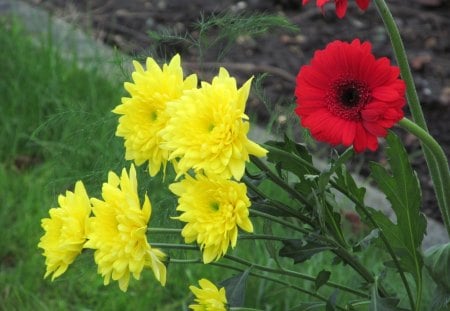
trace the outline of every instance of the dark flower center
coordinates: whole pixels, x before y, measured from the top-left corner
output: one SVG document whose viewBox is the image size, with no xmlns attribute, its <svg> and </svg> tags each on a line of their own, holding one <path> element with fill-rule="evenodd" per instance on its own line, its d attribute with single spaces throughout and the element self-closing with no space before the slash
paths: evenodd
<svg viewBox="0 0 450 311">
<path fill-rule="evenodd" d="M 349 107 L 353 107 L 357 105 L 359 101 L 359 94 L 358 89 L 353 86 L 348 87 L 350 88 L 345 88 L 341 90 L 340 99 L 341 102 L 344 106 Z"/>
<path fill-rule="evenodd" d="M 326 101 L 328 109 L 335 115 L 344 119 L 356 121 L 361 119 L 360 112 L 371 99 L 371 93 L 367 84 L 363 81 L 347 78 L 341 78 L 336 80 L 331 84 L 326 96 Z"/>
</svg>

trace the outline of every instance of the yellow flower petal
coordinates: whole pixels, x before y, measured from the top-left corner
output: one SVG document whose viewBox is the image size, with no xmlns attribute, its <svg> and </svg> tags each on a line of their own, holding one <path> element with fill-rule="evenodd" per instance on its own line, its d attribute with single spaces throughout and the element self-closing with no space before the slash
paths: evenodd
<svg viewBox="0 0 450 311">
<path fill-rule="evenodd" d="M 187 175 L 185 179 L 180 182 L 169 185 L 169 189 L 179 197 L 177 209 L 182 214 L 177 218 L 181 221 L 186 223 L 181 233 L 184 238 L 186 243 L 197 242 L 203 252 L 203 260 L 205 264 L 221 258 L 226 253 L 229 246 L 235 247 L 238 235 L 238 227 L 246 231 L 252 231 L 253 227 L 248 216 L 248 210 L 250 203 L 246 193 L 247 190 L 245 185 L 234 181 L 217 177 L 206 177 L 202 175 L 197 175 L 195 179 Z"/>
<path fill-rule="evenodd" d="M 195 311 L 197 310 L 202 311 L 210 310 L 219 311 L 226 311 L 227 301 L 225 289 L 223 287 L 219 290 L 213 283 L 206 279 L 199 280 L 200 289 L 194 286 L 190 286 L 189 288 L 195 296 L 195 300 L 196 304 L 189 305 L 189 308 Z"/>
<path fill-rule="evenodd" d="M 159 132 L 162 139 L 161 148 L 165 149 L 170 152 L 169 159 L 177 159 L 177 178 L 184 174 L 191 169 L 208 176 L 217 175 L 224 178 L 233 178 L 239 181 L 242 177 L 245 169 L 245 164 L 249 159 L 249 155 L 263 156 L 267 153 L 262 147 L 256 148 L 256 143 L 250 141 L 247 137 L 249 127 L 248 118 L 245 114 L 245 106 L 248 96 L 252 79 L 248 80 L 241 89 L 237 88 L 235 79 L 230 77 L 226 69 L 220 68 L 218 76 L 213 79 L 211 84 L 202 81 L 201 89 L 192 89 L 186 92 L 179 98 L 166 104 L 166 112 L 170 117 L 165 128 Z"/>
<path fill-rule="evenodd" d="M 91 205 L 83 183 L 79 180 L 75 186 L 74 192 L 67 191 L 65 195 L 59 195 L 58 200 L 59 206 L 49 210 L 50 218 L 46 218 L 42 219 L 42 227 L 46 233 L 41 238 L 38 247 L 44 250 L 43 254 L 46 258 L 45 262 L 47 269 L 44 278 L 52 274 L 52 280 L 58 277 L 66 271 L 69 266 L 81 252 L 85 243 L 87 234 L 86 228 L 91 210 Z"/>
<path fill-rule="evenodd" d="M 127 291 L 131 275 L 138 280 L 142 271 L 146 267 L 152 269 L 157 280 L 164 286 L 166 279 L 166 268 L 163 262 L 166 256 L 161 250 L 152 248 L 147 241 L 147 227 L 151 214 L 151 203 L 146 195 L 141 209 L 137 192 L 137 181 L 135 168 L 132 164 L 129 173 L 124 169 L 120 178 L 111 171 L 107 180 L 113 184 L 103 184 L 102 193 L 103 200 L 92 199 L 94 217 L 90 220 L 88 235 L 88 240 L 85 244 L 86 248 L 95 249 L 94 258 L 98 266 L 98 271 L 104 278 L 104 285 L 109 284 L 111 279 L 118 281 L 121 291 Z"/>
<path fill-rule="evenodd" d="M 148 162 L 149 173 L 152 176 L 156 175 L 161 169 L 165 170 L 169 156 L 169 152 L 160 148 L 160 146 L 163 141 L 158 132 L 165 127 L 169 118 L 165 111 L 167 102 L 178 99 L 185 91 L 197 87 L 197 79 L 196 75 L 192 75 L 183 80 L 183 71 L 180 65 L 181 60 L 179 55 L 175 55 L 172 59 L 169 65 L 164 64 L 162 70 L 153 58 L 147 58 L 146 63 L 146 70 L 136 61 L 133 62 L 136 71 L 132 73 L 133 83 L 125 82 L 124 86 L 131 97 L 122 98 L 122 104 L 117 106 L 112 112 L 121 115 L 117 129 L 116 135 L 125 138 L 124 144 L 126 149 L 125 158 L 128 160 L 132 160 L 138 165 Z"/>
</svg>

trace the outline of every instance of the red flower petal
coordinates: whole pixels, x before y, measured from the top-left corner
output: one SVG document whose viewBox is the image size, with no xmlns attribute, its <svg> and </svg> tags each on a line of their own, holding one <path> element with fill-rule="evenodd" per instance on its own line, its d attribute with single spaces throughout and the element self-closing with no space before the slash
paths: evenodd
<svg viewBox="0 0 450 311">
<path fill-rule="evenodd" d="M 355 138 L 356 134 L 356 122 L 351 121 L 347 121 L 344 128 L 343 127 L 342 136 L 342 144 L 345 146 L 350 146 L 353 142 Z"/>
<path fill-rule="evenodd" d="M 336 10 L 336 15 L 340 18 L 342 19 L 345 15 L 347 8 L 347 0 L 335 0 Z"/>
<path fill-rule="evenodd" d="M 324 50 L 316 51 L 310 65 L 305 66 L 299 71 L 295 93 L 298 105 L 294 112 L 300 117 L 302 125 L 310 130 L 312 134 L 317 140 L 327 142 L 333 145 L 342 144 L 346 146 L 353 145 L 356 152 L 361 152 L 366 149 L 375 150 L 379 147 L 377 137 L 384 137 L 387 133 L 387 129 L 391 127 L 403 117 L 405 83 L 398 78 L 399 68 L 390 65 L 388 58 L 376 59 L 371 52 L 371 44 L 367 42 L 361 43 L 359 39 L 355 39 L 350 43 L 335 41 L 328 44 Z"/>
<path fill-rule="evenodd" d="M 366 10 L 368 8 L 370 1 L 371 0 L 356 0 L 357 4 L 361 10 Z"/>
<path fill-rule="evenodd" d="M 367 138 L 367 148 L 372 151 L 376 151 L 378 148 L 378 142 L 377 137 L 369 134 L 366 138 Z"/>
<path fill-rule="evenodd" d="M 381 87 L 378 87 L 372 90 L 372 96 L 375 98 L 379 100 L 386 101 L 394 101 L 398 99 L 399 98 L 399 94 L 396 89 L 391 87 L 392 86 L 385 86 Z"/>
<path fill-rule="evenodd" d="M 387 134 L 387 130 L 380 125 L 380 124 L 376 122 L 372 122 L 364 121 L 363 123 L 364 129 L 371 134 L 375 136 L 381 137 L 385 137 Z"/>
<path fill-rule="evenodd" d="M 353 145 L 356 152 L 362 152 L 366 149 L 367 145 L 367 137 L 366 132 L 363 127 L 360 123 L 357 123 L 356 127 L 354 143 Z"/>
</svg>

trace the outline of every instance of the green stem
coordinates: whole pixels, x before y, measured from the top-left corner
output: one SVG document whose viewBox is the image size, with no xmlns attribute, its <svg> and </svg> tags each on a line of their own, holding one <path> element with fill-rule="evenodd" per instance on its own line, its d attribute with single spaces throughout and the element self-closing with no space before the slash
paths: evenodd
<svg viewBox="0 0 450 311">
<path fill-rule="evenodd" d="M 193 245 L 179 244 L 168 243 L 164 243 L 154 242 L 156 243 L 151 243 L 152 248 L 153 247 L 169 249 L 191 250 L 195 250 L 199 251 L 200 250 L 198 246 Z"/>
<path fill-rule="evenodd" d="M 250 209 L 250 214 L 256 216 L 262 217 L 284 226 L 284 227 L 293 229 L 307 235 L 313 234 L 312 232 L 304 228 L 298 226 L 289 222 L 285 221 L 279 217 L 273 216 L 269 214 L 259 211 L 252 209 Z"/>
<path fill-rule="evenodd" d="M 450 238 L 450 177 L 448 161 L 444 151 L 439 144 L 430 134 L 413 122 L 406 118 L 403 118 L 398 124 L 403 128 L 417 137 L 431 152 L 434 157 L 438 169 L 437 170 L 438 178 L 433 181 L 436 192 L 440 192 L 443 200 L 443 206 L 439 206 L 441 210 L 442 217 L 449 236 Z"/>
<path fill-rule="evenodd" d="M 283 237 L 270 235 L 262 234 L 240 234 L 238 237 L 239 240 L 268 240 L 281 241 L 285 241 L 293 238 L 291 237 Z"/>
<path fill-rule="evenodd" d="M 170 228 L 149 228 L 148 227 L 147 232 L 156 233 L 173 233 L 180 234 L 182 231 L 182 229 Z"/>
<path fill-rule="evenodd" d="M 271 205 L 277 209 L 297 218 L 303 222 L 310 225 L 314 227 L 313 221 L 309 218 L 301 213 L 291 208 L 286 206 L 282 203 L 269 197 L 250 181 L 250 179 L 246 176 L 244 176 L 243 180 L 247 187 L 248 188 L 249 188 L 256 194 L 261 198 L 270 201 L 270 204 L 267 204 L 268 207 L 271 207 Z M 266 205 L 264 204 L 258 203 L 260 204 L 258 205 Z"/>
<path fill-rule="evenodd" d="M 373 283 L 374 281 L 373 275 L 361 263 L 344 248 L 340 244 L 333 240 L 321 235 L 312 232 L 308 230 L 294 225 L 288 222 L 283 221 L 277 217 L 258 211 L 251 210 L 250 212 L 254 215 L 266 218 L 274 222 L 281 224 L 286 227 L 291 228 L 298 231 L 302 233 L 313 237 L 323 242 L 331 247 L 330 250 L 342 259 L 348 264 L 369 283 Z M 382 288 L 381 291 L 384 297 L 388 295 Z"/>
<path fill-rule="evenodd" d="M 261 271 L 279 274 L 298 278 L 309 281 L 315 282 L 316 278 L 312 276 L 298 272 L 289 270 L 281 269 L 276 269 L 268 267 L 262 265 L 254 264 L 248 261 L 241 258 L 230 255 L 224 255 L 224 259 L 225 258 L 244 265 Z M 180 244 L 160 243 L 152 243 L 152 246 L 162 248 L 171 249 L 198 250 L 200 249 L 197 246 Z M 368 295 L 365 293 L 345 286 L 334 282 L 328 281 L 325 285 L 343 290 L 361 297 L 368 298 Z M 201 263 L 200 259 L 174 260 L 171 259 L 172 262 L 183 263 Z M 218 264 L 216 263 L 210 263 L 213 264 Z"/>
<path fill-rule="evenodd" d="M 315 282 L 316 278 L 313 276 L 305 274 L 295 271 L 284 269 L 277 269 L 265 266 L 252 263 L 244 259 L 234 256 L 230 255 L 226 255 L 223 257 L 230 260 L 252 268 L 261 271 L 282 275 L 299 278 L 308 281 Z M 365 293 L 331 281 L 329 281 L 324 284 L 331 287 L 343 290 L 361 297 L 368 298 L 368 295 Z"/>
<path fill-rule="evenodd" d="M 250 156 L 251 162 L 257 166 L 260 170 L 265 172 L 271 180 L 272 181 L 279 186 L 284 190 L 290 194 L 296 199 L 300 202 L 302 203 L 311 210 L 313 210 L 313 208 L 310 204 L 299 192 L 294 189 L 287 183 L 269 168 L 262 160 L 257 157 L 253 156 Z"/>
<path fill-rule="evenodd" d="M 259 274 L 249 271 L 249 275 L 283 285 L 301 292 L 316 298 L 326 303 L 328 300 L 327 298 L 321 295 L 292 284 L 281 280 L 264 275 Z M 211 265 L 232 270 L 241 272 L 245 272 L 247 270 L 238 267 L 223 263 L 217 262 L 213 262 L 209 264 Z M 178 259 L 170 258 L 170 263 L 189 264 L 193 263 L 196 264 L 202 264 L 201 259 Z M 340 310 L 345 310 L 343 307 L 335 306 Z"/>
<path fill-rule="evenodd" d="M 414 302 L 412 298 L 412 293 L 403 270 L 392 247 L 382 231 L 367 209 L 366 209 L 365 205 L 360 203 L 358 199 L 350 192 L 346 188 L 340 187 L 337 183 L 330 179 L 330 183 L 333 187 L 346 196 L 354 203 L 359 210 L 363 212 L 370 222 L 374 227 L 380 229 L 380 237 L 385 245 L 387 250 L 394 262 L 398 270 L 407 292 L 410 301 L 414 306 Z M 285 151 L 269 145 L 262 145 L 271 153 L 275 153 L 284 157 L 289 158 L 296 162 L 300 165 L 310 169 L 311 174 L 320 174 L 321 172 L 315 167 L 310 163 L 299 157 L 294 154 Z"/>
<path fill-rule="evenodd" d="M 390 38 L 394 53 L 401 71 L 401 75 L 406 84 L 406 95 L 412 116 L 415 123 L 427 132 L 428 132 L 427 126 L 417 93 L 404 46 L 400 34 L 399 30 L 391 13 L 385 1 L 383 0 L 374 0 L 376 5 L 385 25 Z M 422 147 L 427 165 L 429 169 L 431 178 L 433 182 L 434 187 L 439 207 L 442 212 L 446 210 L 447 214 L 443 214 L 443 219 L 447 218 L 446 226 L 450 237 L 450 231 L 448 221 L 449 212 L 448 197 L 444 193 L 450 188 L 437 188 L 442 185 L 440 181 L 439 165 L 433 155 L 433 152 L 421 141 Z"/>
<path fill-rule="evenodd" d="M 427 130 L 426 122 L 422 111 L 412 75 L 403 43 L 399 30 L 391 13 L 385 1 L 383 0 L 374 0 L 375 3 L 389 35 L 395 56 L 400 69 L 402 78 L 406 84 L 406 95 L 412 116 L 415 122 L 421 127 Z"/>
</svg>

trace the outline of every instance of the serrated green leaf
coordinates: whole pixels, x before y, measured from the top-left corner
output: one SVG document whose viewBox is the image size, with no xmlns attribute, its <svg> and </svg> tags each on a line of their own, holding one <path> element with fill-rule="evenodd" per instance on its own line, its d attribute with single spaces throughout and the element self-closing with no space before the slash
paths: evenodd
<svg viewBox="0 0 450 311">
<path fill-rule="evenodd" d="M 386 139 L 388 144 L 387 153 L 392 175 L 385 168 L 376 163 L 370 163 L 371 175 L 375 180 L 390 202 L 397 218 L 397 225 L 380 216 L 377 212 L 377 219 L 384 233 L 400 258 L 402 267 L 412 274 L 418 286 L 421 282 L 422 259 L 419 251 L 426 228 L 426 220 L 424 216 L 420 211 L 421 203 L 421 191 L 418 179 L 410 165 L 406 151 L 398 137 L 391 132 Z"/>
<path fill-rule="evenodd" d="M 239 274 L 235 276 L 225 280 L 220 283 L 221 286 L 225 287 L 227 302 L 230 307 L 243 307 L 245 301 L 245 297 L 246 283 L 252 266 L 247 269 Z"/>
<path fill-rule="evenodd" d="M 331 247 L 316 241 L 307 241 L 296 239 L 286 240 L 282 241 L 283 245 L 279 252 L 279 256 L 284 257 L 288 257 L 293 259 L 295 264 L 303 262 L 309 259 L 314 255 L 321 252 L 332 249 Z"/>
<path fill-rule="evenodd" d="M 331 272 L 326 270 L 321 270 L 316 277 L 315 282 L 315 290 L 318 291 L 322 285 L 323 286 L 328 281 L 331 275 Z"/>
</svg>

